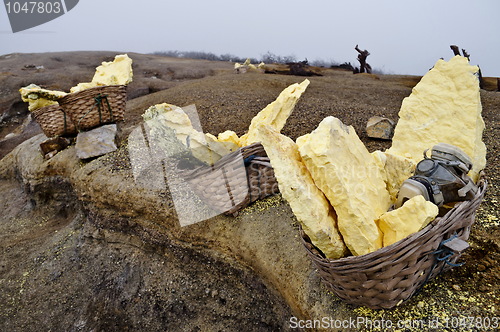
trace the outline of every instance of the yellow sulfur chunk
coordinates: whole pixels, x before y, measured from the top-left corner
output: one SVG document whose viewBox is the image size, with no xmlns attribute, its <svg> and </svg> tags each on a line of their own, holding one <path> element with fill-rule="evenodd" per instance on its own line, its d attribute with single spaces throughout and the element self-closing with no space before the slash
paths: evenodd
<svg viewBox="0 0 500 332">
<path fill-rule="evenodd" d="M 116 56 L 113 62 L 104 62 L 97 68 L 91 83 L 80 83 L 76 86 L 69 89 L 72 93 L 81 91 L 90 88 L 98 86 L 115 85 L 125 85 L 131 83 L 133 78 L 132 59 L 126 54 Z"/>
<path fill-rule="evenodd" d="M 300 97 L 305 91 L 310 82 L 306 79 L 300 84 L 296 83 L 291 85 L 282 91 L 275 101 L 274 101 L 268 105 L 255 116 L 252 120 L 247 133 L 240 138 L 240 146 L 246 146 L 259 141 L 257 131 L 259 126 L 263 124 L 272 126 L 278 133 L 283 128 L 289 116 L 293 110 Z"/>
<path fill-rule="evenodd" d="M 29 103 L 28 111 L 33 111 L 42 107 L 58 104 L 57 100 L 67 95 L 67 93 L 60 91 L 50 90 L 44 89 L 39 86 L 34 84 L 31 84 L 25 87 L 24 87 L 19 90 L 22 100 Z"/>
<path fill-rule="evenodd" d="M 346 245 L 354 255 L 362 255 L 376 250 L 382 247 L 382 235 L 375 222 L 379 216 L 387 211 L 391 204 L 391 200 L 385 184 L 383 171 L 358 137 L 353 127 L 344 125 L 339 119 L 330 116 L 324 119 L 312 133 L 302 136 L 297 139 L 300 154 L 316 185 L 326 196 L 337 213 L 338 219 L 338 227 Z"/>
<path fill-rule="evenodd" d="M 381 216 L 378 221 L 378 225 L 383 233 L 383 245 L 387 246 L 396 242 L 418 231 L 423 228 L 434 219 L 438 215 L 439 209 L 436 205 L 428 201 L 427 202 L 423 196 L 419 195 L 413 197 L 404 203 L 400 208 L 386 213 Z"/>
<path fill-rule="evenodd" d="M 99 86 L 103 86 L 96 83 L 90 82 L 86 82 L 88 83 L 79 83 L 74 87 L 70 88 L 70 92 L 73 93 L 79 92 L 84 90 Z"/>
<path fill-rule="evenodd" d="M 239 140 L 240 142 L 240 140 L 236 133 L 234 131 L 226 130 L 225 132 L 219 133 L 217 137 L 218 141 L 223 142 L 227 142 L 232 143 L 240 147 L 241 147 Z"/>
<path fill-rule="evenodd" d="M 448 143 L 459 147 L 472 159 L 473 167 L 470 174 L 474 181 L 477 181 L 479 172 L 486 166 L 486 148 L 481 136 L 485 126 L 481 114 L 482 108 L 480 98 L 479 82 L 477 77 L 478 67 L 470 65 L 465 57 L 456 56 L 448 62 L 440 59 L 413 89 L 412 94 L 404 99 L 399 114 L 400 119 L 395 129 L 392 146 L 388 151 L 389 153 L 407 157 L 416 162 L 422 159 L 424 150 L 432 148 L 436 143 Z"/>
<path fill-rule="evenodd" d="M 289 204 L 294 214 L 302 226 L 304 231 L 310 238 L 313 244 L 317 247 L 329 258 L 336 259 L 344 256 L 346 252 L 346 247 L 336 227 L 335 212 L 322 192 L 316 187 L 310 174 L 303 163 L 295 143 L 289 138 L 279 133 L 269 125 L 260 125 L 258 129 L 257 136 L 264 147 L 273 167 L 280 191 L 283 197 Z"/>
<path fill-rule="evenodd" d="M 209 133 L 205 133 L 205 138 L 207 142 L 212 142 L 208 144 L 216 144 L 224 147 L 226 149 L 223 151 L 227 151 L 232 152 L 238 150 L 240 147 L 236 144 L 230 141 L 222 141 L 218 139 L 219 138 Z"/>
<path fill-rule="evenodd" d="M 394 203 L 396 201 L 399 190 L 403 182 L 414 174 L 416 163 L 410 159 L 386 152 L 382 152 L 377 150 L 372 153 L 377 163 L 384 171 L 384 180 L 386 183 L 388 191 L 391 197 L 391 201 Z"/>
<path fill-rule="evenodd" d="M 207 135 L 194 129 L 188 115 L 179 107 L 165 103 L 152 106 L 147 110 L 143 116 L 144 120 L 151 128 L 160 127 L 168 127 L 174 130 L 176 138 L 185 146 L 190 149 L 194 157 L 208 164 L 213 164 L 223 156 L 231 152 L 224 144 L 217 142 L 217 139 L 211 135 Z"/>
<path fill-rule="evenodd" d="M 124 85 L 128 84 L 132 82 L 133 75 L 132 66 L 132 59 L 129 58 L 127 54 L 115 56 L 114 62 L 103 62 L 102 65 L 96 68 L 96 72 L 92 80 L 93 83 L 97 83 L 103 85 Z"/>
</svg>

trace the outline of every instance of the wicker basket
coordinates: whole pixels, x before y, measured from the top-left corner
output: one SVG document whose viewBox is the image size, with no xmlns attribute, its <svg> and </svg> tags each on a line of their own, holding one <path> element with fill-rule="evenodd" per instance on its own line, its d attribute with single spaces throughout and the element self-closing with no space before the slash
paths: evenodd
<svg viewBox="0 0 500 332">
<path fill-rule="evenodd" d="M 338 296 L 350 304 L 361 305 L 376 309 L 395 307 L 412 296 L 430 279 L 454 266 L 461 254 L 446 249 L 443 245 L 446 240 L 457 237 L 465 241 L 469 238 L 471 225 L 474 221 L 476 211 L 482 201 L 487 186 L 486 179 L 481 179 L 478 192 L 472 200 L 459 203 L 442 217 L 437 218 L 429 225 L 420 231 L 400 241 L 371 253 L 359 256 L 351 256 L 335 260 L 327 259 L 313 246 L 305 233 L 300 230 L 304 244 L 310 257 L 318 269 L 321 277 L 329 289 Z"/>
<path fill-rule="evenodd" d="M 259 142 L 254 144 L 244 147 L 223 157 L 212 166 L 203 166 L 191 171 L 186 172 L 182 175 L 201 199 L 205 202 L 219 211 L 229 215 L 237 215 L 238 211 L 257 200 L 275 194 L 279 191 L 273 169 L 263 147 Z M 245 172 L 242 169 L 244 164 Z"/>
<path fill-rule="evenodd" d="M 64 108 L 75 124 L 78 130 L 87 130 L 108 123 L 112 123 L 122 121 L 124 117 L 127 95 L 127 90 L 125 85 L 113 85 L 107 86 L 96 87 L 70 94 L 64 97 L 59 101 L 60 105 Z"/>
<path fill-rule="evenodd" d="M 77 131 L 75 126 L 72 120 L 66 113 L 64 109 L 59 105 L 51 105 L 43 107 L 32 112 L 33 117 L 40 126 L 47 137 L 64 136 L 74 135 Z"/>
</svg>

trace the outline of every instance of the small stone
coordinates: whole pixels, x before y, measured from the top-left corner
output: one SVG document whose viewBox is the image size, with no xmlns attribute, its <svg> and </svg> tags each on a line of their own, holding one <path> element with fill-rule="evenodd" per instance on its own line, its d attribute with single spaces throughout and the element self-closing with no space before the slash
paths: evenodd
<svg viewBox="0 0 500 332">
<path fill-rule="evenodd" d="M 54 150 L 52 151 L 51 151 L 44 155 L 44 160 L 45 158 L 47 160 L 52 158 L 60 151 Z"/>
<path fill-rule="evenodd" d="M 117 131 L 117 124 L 109 124 L 87 131 L 79 133 L 76 140 L 76 153 L 79 159 L 86 159 L 101 156 L 114 151 L 118 149 L 115 142 Z"/>
<path fill-rule="evenodd" d="M 461 289 L 462 288 L 458 285 L 453 285 L 452 288 L 457 291 L 460 291 Z"/>
<path fill-rule="evenodd" d="M 366 126 L 366 130 L 368 137 L 388 140 L 392 139 L 394 133 L 394 129 L 395 123 L 391 120 L 383 117 L 377 116 L 372 116 L 368 121 Z"/>
<path fill-rule="evenodd" d="M 61 151 L 70 145 L 70 140 L 66 138 L 62 137 L 57 137 L 53 138 L 50 138 L 40 143 L 40 149 L 42 154 L 46 159 L 50 159 L 52 157 L 60 151 Z"/>
</svg>

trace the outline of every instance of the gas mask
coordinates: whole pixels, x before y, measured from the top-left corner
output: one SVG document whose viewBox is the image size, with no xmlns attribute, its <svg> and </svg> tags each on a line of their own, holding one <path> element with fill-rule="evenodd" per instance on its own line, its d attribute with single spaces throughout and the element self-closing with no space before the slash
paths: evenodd
<svg viewBox="0 0 500 332">
<path fill-rule="evenodd" d="M 472 163 L 469 157 L 462 150 L 455 146 L 444 143 L 439 143 L 432 148 L 430 159 L 427 155 L 428 150 L 424 151 L 424 159 L 418 163 L 413 176 L 403 182 L 397 197 L 396 208 L 401 207 L 408 199 L 421 194 L 424 198 L 440 207 L 447 203 L 468 200 L 472 199 L 478 190 L 476 185 L 467 174 L 472 167 Z"/>
</svg>

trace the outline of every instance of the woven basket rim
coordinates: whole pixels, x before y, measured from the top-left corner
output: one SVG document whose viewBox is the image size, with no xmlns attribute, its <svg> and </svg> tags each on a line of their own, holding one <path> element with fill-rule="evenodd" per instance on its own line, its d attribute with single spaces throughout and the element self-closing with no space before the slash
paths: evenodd
<svg viewBox="0 0 500 332">
<path fill-rule="evenodd" d="M 352 264 L 358 262 L 371 261 L 382 258 L 386 258 L 387 254 L 395 251 L 399 251 L 404 248 L 408 248 L 412 244 L 422 237 L 437 229 L 445 227 L 449 222 L 453 220 L 454 216 L 469 208 L 473 207 L 480 204 L 488 186 L 486 177 L 483 175 L 478 182 L 478 192 L 472 200 L 457 203 L 454 207 L 443 216 L 437 218 L 424 228 L 390 245 L 381 248 L 375 251 L 362 255 L 357 256 L 353 255 L 336 259 L 331 259 L 316 255 L 316 258 L 324 263 L 331 265 L 335 264 L 337 268 L 347 267 L 345 269 L 352 268 L 345 265 L 346 264 Z M 301 231 L 303 231 L 299 224 Z"/>
<path fill-rule="evenodd" d="M 61 104 L 65 104 L 81 98 L 86 98 L 88 94 L 100 93 L 100 90 L 118 90 L 125 89 L 128 87 L 125 85 L 106 85 L 102 86 L 98 86 L 86 89 L 76 92 L 68 94 L 62 98 L 60 99 L 59 103 Z"/>
</svg>

